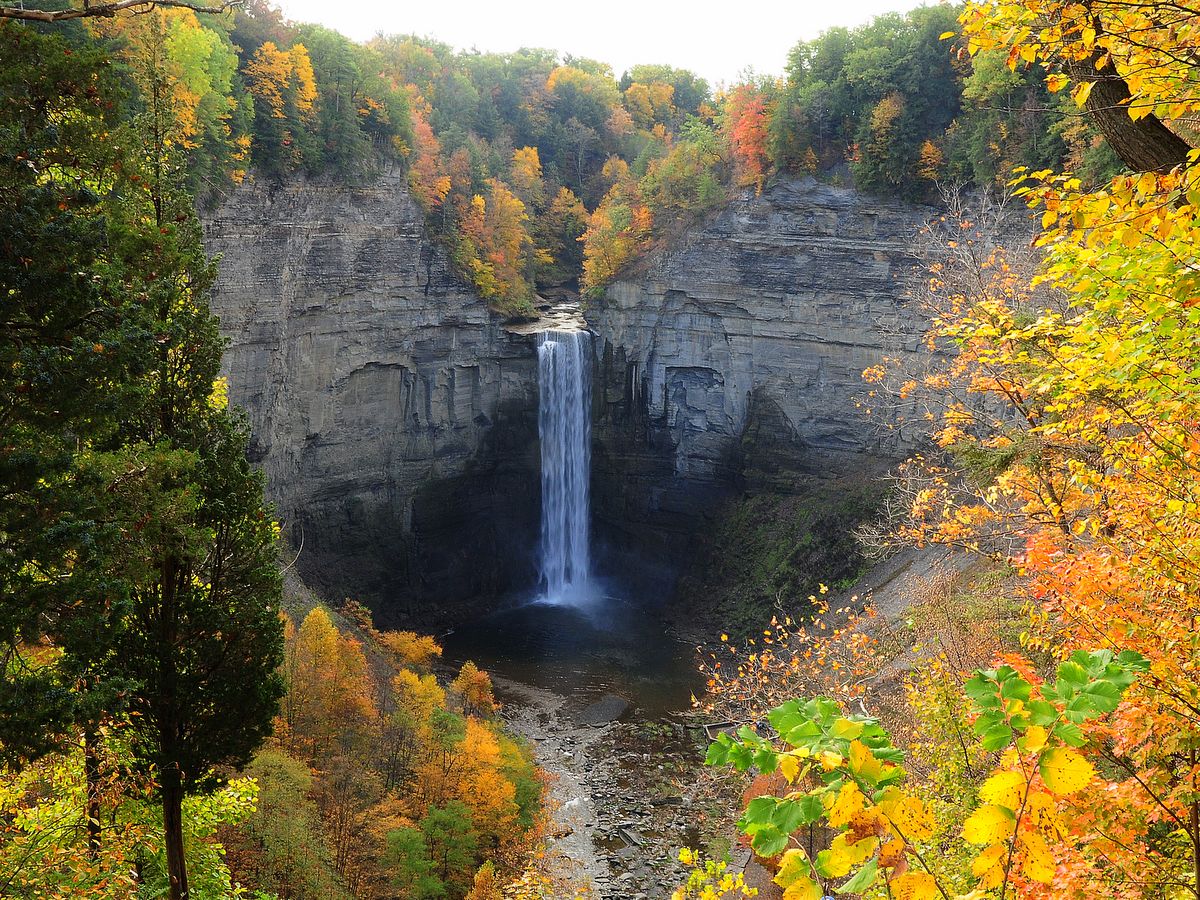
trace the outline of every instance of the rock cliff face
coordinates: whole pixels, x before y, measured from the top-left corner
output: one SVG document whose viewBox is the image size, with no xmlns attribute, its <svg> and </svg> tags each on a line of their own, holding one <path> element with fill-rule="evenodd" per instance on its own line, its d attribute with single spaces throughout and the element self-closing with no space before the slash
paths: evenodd
<svg viewBox="0 0 1200 900">
<path fill-rule="evenodd" d="M 879 470 L 881 462 L 908 452 L 917 436 L 902 428 L 891 430 L 854 404 L 866 392 L 861 372 L 884 357 L 918 353 L 925 324 L 904 302 L 903 282 L 914 264 L 909 248 L 924 211 L 901 203 L 882 201 L 808 180 L 780 183 L 757 197 L 745 194 L 714 220 L 648 260 L 636 273 L 611 285 L 587 316 L 598 338 L 594 471 L 597 529 L 612 551 L 631 546 L 650 547 L 662 558 L 677 560 L 720 500 L 743 489 L 801 490 L 806 479 L 834 471 Z"/>
<path fill-rule="evenodd" d="M 533 335 L 511 334 L 449 269 L 445 255 L 425 234 L 423 219 L 398 173 L 357 189 L 323 182 L 244 185 L 204 218 L 208 249 L 223 258 L 212 304 L 231 343 L 225 360 L 233 400 L 249 412 L 254 459 L 262 465 L 304 577 L 330 599 L 361 596 L 382 612 L 381 620 L 439 624 L 469 615 L 499 594 L 534 583 L 539 510 L 536 357 Z M 704 543 L 723 501 L 733 495 L 802 493 L 829 476 L 873 472 L 911 447 L 914 434 L 884 428 L 855 407 L 863 369 L 885 356 L 917 352 L 924 325 L 905 305 L 901 283 L 912 265 L 907 249 L 922 211 L 805 181 L 780 184 L 758 197 L 746 196 L 612 286 L 587 316 L 595 335 L 593 506 L 602 572 L 606 549 L 610 573 L 631 556 L 661 563 L 668 576 Z"/>
<path fill-rule="evenodd" d="M 253 455 L 265 470 L 269 493 L 299 555 L 297 564 L 305 578 L 333 599 L 360 595 L 394 616 L 429 622 L 455 618 L 457 606 L 531 582 L 538 513 L 536 358 L 531 338 L 509 335 L 482 301 L 449 272 L 445 254 L 425 237 L 423 219 L 398 173 L 389 173 L 362 189 L 301 180 L 279 188 L 247 183 L 204 218 L 208 250 L 223 257 L 212 305 L 230 342 L 226 358 L 231 398 L 249 412 Z"/>
</svg>

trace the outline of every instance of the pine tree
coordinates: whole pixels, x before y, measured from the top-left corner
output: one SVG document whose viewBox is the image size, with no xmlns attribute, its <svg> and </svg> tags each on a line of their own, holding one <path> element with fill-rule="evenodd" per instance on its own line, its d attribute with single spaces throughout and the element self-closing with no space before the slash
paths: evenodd
<svg viewBox="0 0 1200 900">
<path fill-rule="evenodd" d="M 125 258 L 126 290 L 139 297 L 151 316 L 156 352 L 141 374 L 141 403 L 123 427 L 124 445 L 96 463 L 109 468 L 116 515 L 126 528 L 120 550 L 111 563 L 110 574 L 126 586 L 127 614 L 113 622 L 118 647 L 108 663 L 108 674 L 133 682 L 132 748 L 139 765 L 158 776 L 171 899 L 188 897 L 181 814 L 184 794 L 213 786 L 216 767 L 244 765 L 268 734 L 281 696 L 282 627 L 278 612 L 281 582 L 275 559 L 277 528 L 264 506 L 262 477 L 246 461 L 248 434 L 244 423 L 227 408 L 218 376 L 222 343 L 206 297 L 216 270 L 205 256 L 191 198 L 176 190 L 178 165 L 166 142 L 170 111 L 158 98 L 170 96 L 163 72 L 147 70 L 144 91 L 148 110 L 140 124 L 148 159 L 144 193 L 130 197 L 117 214 L 116 249 Z"/>
<path fill-rule="evenodd" d="M 0 689 L 0 739 L 5 756 L 18 763 L 53 750 L 82 731 L 89 748 L 104 717 L 124 719 L 136 765 L 156 777 L 162 804 L 171 900 L 188 896 L 182 825 L 182 797 L 215 784 L 217 767 L 242 765 L 267 735 L 280 695 L 281 632 L 275 526 L 263 504 L 263 483 L 246 461 L 247 431 L 227 408 L 218 374 L 222 344 L 206 299 L 215 271 L 203 252 L 191 197 L 178 190 L 182 169 L 170 152 L 175 88 L 155 55 L 133 72 L 144 106 L 133 129 L 118 128 L 110 119 L 116 92 L 100 58 L 89 52 L 66 53 L 59 39 L 0 25 L 0 119 L 5 149 L 0 165 L 0 286 L 7 298 L 0 349 L 0 415 L 5 430 L 0 452 L 1 625 L 7 675 Z"/>
</svg>

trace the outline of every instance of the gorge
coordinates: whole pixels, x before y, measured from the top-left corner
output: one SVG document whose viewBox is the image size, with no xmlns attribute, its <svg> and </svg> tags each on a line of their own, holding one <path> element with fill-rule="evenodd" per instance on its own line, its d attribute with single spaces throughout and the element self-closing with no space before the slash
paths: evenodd
<svg viewBox="0 0 1200 900">
<path fill-rule="evenodd" d="M 497 27 L 460 4 L 320 8 L 324 23 L 293 20 L 301 1 L 0 0 L 0 651 L 0 896 L 196 900 L 712 900 L 1200 896 L 1200 726 L 1195 699 L 1200 444 L 1199 101 L 1189 48 L 1200 43 L 1198 3 L 927 3 L 816 33 L 819 12 L 850 23 L 855 9 L 794 4 L 709 15 L 659 4 L 560 11 L 481 3 Z M 713 81 L 739 27 L 755 32 L 736 82 Z M 541 24 L 558 29 L 563 51 L 531 44 Z M 766 75 L 768 39 L 792 44 Z M 656 64 L 621 58 L 642 37 Z"/>
<path fill-rule="evenodd" d="M 442 626 L 495 607 L 496 599 L 537 583 L 542 469 L 539 453 L 536 329 L 509 328 L 452 274 L 399 173 L 387 173 L 369 185 L 354 187 L 319 182 L 241 186 L 205 218 L 208 249 L 222 260 L 212 305 L 230 342 L 225 361 L 232 399 L 249 412 L 255 461 L 260 463 L 305 577 L 328 596 L 363 598 L 387 619 Z M 592 553 L 601 571 L 621 571 L 668 592 L 694 533 L 710 528 L 722 500 L 745 492 L 802 492 L 832 475 L 874 472 L 912 447 L 914 435 L 856 407 L 863 369 L 888 355 L 918 354 L 922 322 L 904 301 L 904 282 L 913 263 L 907 243 L 926 213 L 920 208 L 806 180 L 783 181 L 757 196 L 748 191 L 713 219 L 659 250 L 588 305 L 587 322 L 592 334 Z"/>
<path fill-rule="evenodd" d="M 702 689 L 691 643 L 743 621 L 756 628 L 771 615 L 755 595 L 774 596 L 723 561 L 744 544 L 763 557 L 779 550 L 755 548 L 759 530 L 794 559 L 783 567 L 813 577 L 854 576 L 852 525 L 869 511 L 876 478 L 917 442 L 909 426 L 862 410 L 862 370 L 884 359 L 918 355 L 924 324 L 906 302 L 912 237 L 927 211 L 805 179 L 779 182 L 759 195 L 747 191 L 714 217 L 653 253 L 578 312 L 543 309 L 546 323 L 505 324 L 455 278 L 400 177 L 388 174 L 359 189 L 319 183 L 242 187 L 205 219 L 209 249 L 222 257 L 213 306 L 231 343 L 225 360 L 232 398 L 250 413 L 254 447 L 305 579 L 325 597 L 354 597 L 374 607 L 378 620 L 440 629 L 450 666 L 471 659 L 492 673 L 517 728 L 537 746 L 537 759 L 556 779 L 563 847 L 604 897 L 620 897 L 634 883 L 653 894 L 676 846 L 690 841 L 688 806 L 653 812 L 655 852 L 635 868 L 628 823 L 640 817 L 639 795 L 665 789 L 632 768 L 619 744 L 680 710 Z M 685 741 L 660 758 L 666 768 L 698 764 Z M 637 874 L 633 882 L 609 882 L 620 871 Z M 619 717 L 634 731 L 610 730 Z M 786 586 L 815 591 L 815 580 Z"/>
</svg>

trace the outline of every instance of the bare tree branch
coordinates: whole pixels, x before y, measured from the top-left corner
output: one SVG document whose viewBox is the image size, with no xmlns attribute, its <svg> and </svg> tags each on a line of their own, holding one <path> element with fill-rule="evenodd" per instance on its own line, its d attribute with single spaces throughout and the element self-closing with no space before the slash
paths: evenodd
<svg viewBox="0 0 1200 900">
<path fill-rule="evenodd" d="M 81 18 L 112 17 L 123 11 L 145 12 L 157 7 L 189 9 L 196 13 L 221 14 L 241 5 L 244 0 L 225 0 L 217 5 L 210 6 L 188 0 L 113 0 L 109 2 L 93 3 L 85 1 L 82 6 L 58 10 L 26 9 L 22 6 L 0 6 L 0 19 L 7 19 L 51 23 Z"/>
</svg>

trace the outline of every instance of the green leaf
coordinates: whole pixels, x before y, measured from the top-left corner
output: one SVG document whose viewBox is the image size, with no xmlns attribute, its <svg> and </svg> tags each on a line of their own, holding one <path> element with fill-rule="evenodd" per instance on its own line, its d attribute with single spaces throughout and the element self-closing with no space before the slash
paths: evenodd
<svg viewBox="0 0 1200 900">
<path fill-rule="evenodd" d="M 1057 671 L 1058 683 L 1072 686 L 1077 689 L 1086 685 L 1089 679 L 1087 670 L 1079 662 L 1073 661 L 1061 663 Z"/>
<path fill-rule="evenodd" d="M 877 877 L 878 865 L 877 857 L 873 857 L 848 881 L 837 889 L 837 893 L 861 893 L 873 885 Z"/>
<path fill-rule="evenodd" d="M 771 822 L 778 802 L 778 798 L 768 796 L 756 797 L 748 803 L 743 813 L 742 822 L 748 825 L 762 825 Z"/>
<path fill-rule="evenodd" d="M 762 747 L 754 754 L 753 761 L 754 765 L 761 773 L 766 774 L 772 773 L 776 770 L 778 762 L 778 756 L 774 751 L 766 747 Z"/>
<path fill-rule="evenodd" d="M 753 835 L 751 845 L 755 852 L 764 857 L 772 857 L 782 853 L 787 846 L 790 835 L 781 831 L 773 825 L 768 824 L 764 826 Z"/>
<path fill-rule="evenodd" d="M 798 801 L 788 800 L 781 800 L 776 806 L 771 817 L 771 822 L 783 832 L 789 834 L 795 831 L 800 827 L 818 820 L 823 813 L 824 809 L 819 797 L 814 798 L 810 794 Z M 815 804 L 810 801 L 815 800 Z"/>
<path fill-rule="evenodd" d="M 710 766 L 725 765 L 729 760 L 729 748 L 726 742 L 720 739 L 728 736 L 722 734 L 709 747 L 705 759 L 705 765 Z"/>
<path fill-rule="evenodd" d="M 1018 676 L 1004 680 L 1000 685 L 1000 696 L 1004 699 L 1018 699 L 1023 702 L 1029 700 L 1032 690 L 1032 686 L 1026 681 Z"/>
<path fill-rule="evenodd" d="M 1051 732 L 1051 736 L 1057 739 L 1063 743 L 1073 747 L 1078 747 L 1082 746 L 1087 742 L 1084 734 L 1078 726 L 1069 722 L 1061 722 L 1055 726 Z"/>
<path fill-rule="evenodd" d="M 1001 707 L 996 683 L 988 677 L 988 672 L 977 672 L 964 683 L 964 691 L 979 709 L 992 709 Z"/>
<path fill-rule="evenodd" d="M 862 733 L 864 727 L 862 723 L 845 718 L 840 718 L 835 721 L 831 730 L 832 735 L 837 738 L 849 741 L 858 738 Z"/>
<path fill-rule="evenodd" d="M 1058 717 L 1058 712 L 1053 705 L 1043 700 L 1033 700 L 1027 704 L 1026 708 L 1030 724 L 1046 727 L 1054 723 Z"/>
<path fill-rule="evenodd" d="M 1011 743 L 1013 736 L 1012 728 L 1003 722 L 989 728 L 980 735 L 983 748 L 989 751 L 999 750 L 1007 746 Z"/>
</svg>

